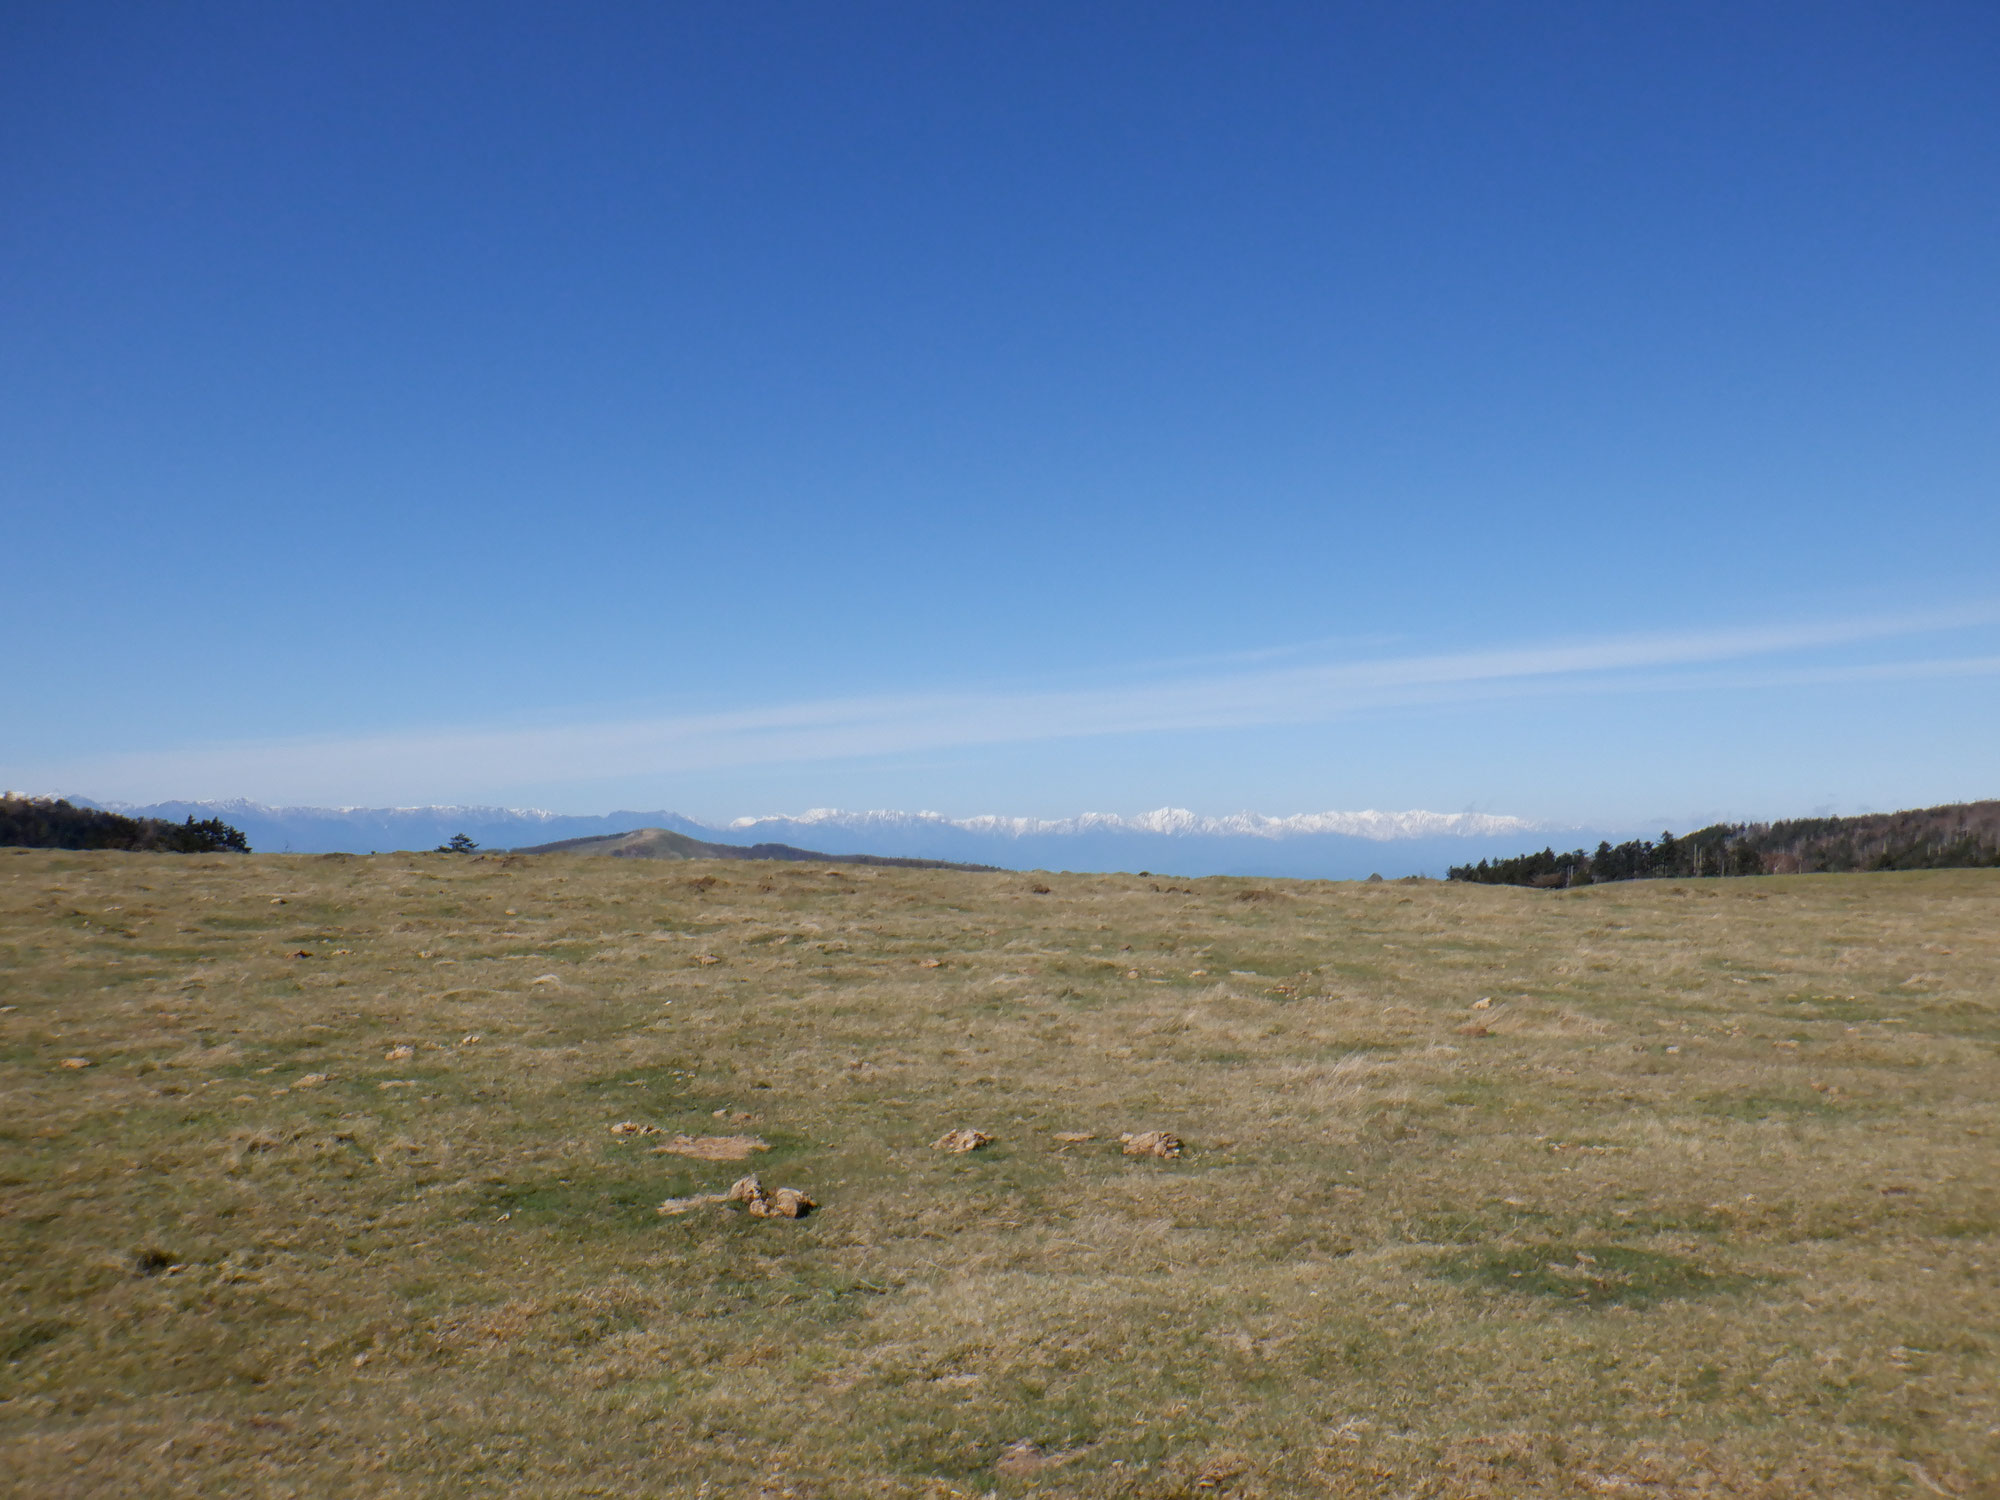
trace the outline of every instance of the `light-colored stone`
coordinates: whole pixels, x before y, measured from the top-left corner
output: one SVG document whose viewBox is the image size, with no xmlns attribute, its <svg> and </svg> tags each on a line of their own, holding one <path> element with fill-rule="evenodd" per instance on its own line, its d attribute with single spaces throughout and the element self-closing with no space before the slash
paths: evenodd
<svg viewBox="0 0 2000 1500">
<path fill-rule="evenodd" d="M 749 1214 L 756 1217 L 773 1217 L 802 1218 L 818 1205 L 802 1191 L 792 1188 L 781 1188 L 770 1194 L 753 1200 L 748 1205 Z"/>
<path fill-rule="evenodd" d="M 756 1175 L 751 1175 L 740 1179 L 716 1202 L 742 1202 L 751 1216 L 759 1218 L 783 1217 L 796 1219 L 806 1217 L 818 1204 L 801 1190 L 786 1187 L 767 1193 Z"/>
<path fill-rule="evenodd" d="M 994 1137 L 983 1131 L 970 1128 L 959 1128 L 950 1131 L 932 1143 L 933 1149 L 953 1154 L 961 1154 L 980 1149 L 992 1143 Z"/>
<path fill-rule="evenodd" d="M 1130 1156 L 1146 1156 L 1164 1159 L 1176 1159 L 1182 1154 L 1183 1140 L 1170 1132 L 1151 1130 L 1143 1132 L 1122 1134 L 1120 1138 L 1124 1154 Z"/>
</svg>

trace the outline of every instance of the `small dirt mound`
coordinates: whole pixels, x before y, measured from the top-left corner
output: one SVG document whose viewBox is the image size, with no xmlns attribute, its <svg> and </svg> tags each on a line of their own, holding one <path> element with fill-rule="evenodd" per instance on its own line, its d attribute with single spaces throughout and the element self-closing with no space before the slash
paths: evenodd
<svg viewBox="0 0 2000 1500">
<path fill-rule="evenodd" d="M 1182 1154 L 1184 1143 L 1179 1137 L 1169 1132 L 1153 1130 L 1134 1134 L 1127 1133 L 1120 1136 L 1123 1153 L 1128 1156 L 1141 1156 L 1165 1159 L 1176 1159 Z"/>
<path fill-rule="evenodd" d="M 931 1144 L 934 1149 L 953 1154 L 963 1154 L 980 1149 L 992 1143 L 994 1138 L 986 1132 L 969 1128 L 960 1128 L 949 1131 Z"/>
<path fill-rule="evenodd" d="M 629 1120 L 613 1123 L 608 1129 L 612 1136 L 622 1138 L 660 1134 L 660 1127 Z"/>
</svg>

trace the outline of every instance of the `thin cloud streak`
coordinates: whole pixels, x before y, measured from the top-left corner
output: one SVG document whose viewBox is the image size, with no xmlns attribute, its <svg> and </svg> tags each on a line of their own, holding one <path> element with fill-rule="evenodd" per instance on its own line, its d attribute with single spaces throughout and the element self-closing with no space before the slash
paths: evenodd
<svg viewBox="0 0 2000 1500">
<path fill-rule="evenodd" d="M 1701 669 L 1893 638 L 1966 629 L 2000 621 L 2000 610 L 1990 606 L 1945 613 L 1645 636 L 1198 675 L 1091 689 L 891 695 L 802 702 L 720 713 L 529 728 L 464 729 L 229 744 L 107 756 L 7 775 L 18 784 L 67 784 L 107 797 L 251 795 L 272 800 L 465 794 L 474 787 L 535 782 L 584 783 L 620 777 L 839 760 L 958 747 L 1123 734 L 1263 727 L 1328 721 L 1365 710 L 1546 694 L 1738 686 L 1743 675 Z M 1801 683 L 1992 672 L 2000 658 L 1794 665 L 1753 675 Z"/>
</svg>

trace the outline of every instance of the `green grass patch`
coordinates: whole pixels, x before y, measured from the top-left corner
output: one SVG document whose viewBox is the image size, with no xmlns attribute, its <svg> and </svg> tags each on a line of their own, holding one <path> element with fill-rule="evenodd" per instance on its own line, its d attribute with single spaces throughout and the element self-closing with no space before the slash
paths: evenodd
<svg viewBox="0 0 2000 1500">
<path fill-rule="evenodd" d="M 1753 1122 L 1775 1119 L 1837 1116 L 1841 1111 L 1839 1105 L 1811 1089 L 1802 1088 L 1795 1091 L 1760 1091 L 1737 1094 L 1706 1093 L 1696 1096 L 1695 1103 L 1705 1113 L 1713 1116 Z"/>
<path fill-rule="evenodd" d="M 1614 1244 L 1556 1241 L 1509 1247 L 1490 1247 L 1438 1261 L 1433 1273 L 1449 1281 L 1486 1290 L 1558 1301 L 1591 1309 L 1613 1307 L 1647 1308 L 1666 1301 L 1704 1297 L 1742 1289 L 1750 1283 L 1744 1278 L 1718 1274 L 1685 1257 Z"/>
</svg>

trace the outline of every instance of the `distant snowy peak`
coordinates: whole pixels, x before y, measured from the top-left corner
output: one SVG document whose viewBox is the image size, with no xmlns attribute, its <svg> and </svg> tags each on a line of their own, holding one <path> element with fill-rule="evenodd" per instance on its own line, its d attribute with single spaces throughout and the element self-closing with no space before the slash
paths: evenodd
<svg viewBox="0 0 2000 1500">
<path fill-rule="evenodd" d="M 1594 843 L 1599 835 L 1578 829 L 1558 831 L 1514 817 L 1472 813 L 1337 811 L 1277 817 L 1248 813 L 1213 818 L 1170 807 L 1131 817 L 1100 813 L 1057 819 L 994 816 L 952 818 L 938 812 L 815 810 L 789 817 L 745 817 L 719 828 L 664 810 L 622 810 L 588 816 L 465 804 L 394 807 L 276 807 L 242 800 L 111 805 L 129 814 L 170 819 L 220 817 L 245 833 L 252 848 L 263 853 L 424 851 L 463 834 L 485 849 L 502 850 L 658 828 L 718 842 L 779 843 L 836 854 L 948 860 L 1024 869 L 1108 870 L 1153 868 L 1191 877 L 1210 874 L 1333 879 L 1444 873 L 1451 865 L 1513 854 L 1553 836 L 1569 847 Z"/>
<path fill-rule="evenodd" d="M 421 816 L 484 822 L 508 821 L 528 823 L 556 822 L 566 816 L 541 809 L 459 804 L 427 804 L 386 807 L 289 805 L 269 805 L 242 798 L 193 802 L 141 804 L 114 800 L 91 804 L 112 811 L 129 814 L 146 814 L 159 807 L 183 806 L 205 810 L 214 816 L 238 815 L 330 819 L 377 818 Z"/>
<path fill-rule="evenodd" d="M 728 826 L 733 831 L 751 831 L 768 824 L 836 829 L 859 833 L 885 830 L 950 829 L 975 834 L 1018 838 L 1083 834 L 1126 833 L 1190 837 L 1254 837 L 1275 840 L 1296 836 L 1337 835 L 1380 841 L 1436 837 L 1490 837 L 1534 831 L 1537 825 L 1518 817 L 1476 813 L 1441 813 L 1426 811 L 1334 811 L 1277 817 L 1247 812 L 1220 817 L 1203 817 L 1185 809 L 1163 808 L 1132 817 L 1101 813 L 1054 820 L 986 815 L 955 819 L 936 812 L 809 810 L 801 814 L 735 818 Z"/>
</svg>

